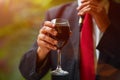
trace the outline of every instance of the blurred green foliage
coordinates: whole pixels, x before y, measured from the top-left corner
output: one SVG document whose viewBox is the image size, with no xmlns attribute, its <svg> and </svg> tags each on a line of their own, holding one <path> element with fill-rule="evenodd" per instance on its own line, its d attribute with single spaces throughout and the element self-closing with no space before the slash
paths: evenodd
<svg viewBox="0 0 120 80">
<path fill-rule="evenodd" d="M 73 0 L 53 0 L 0 0 L 0 80 L 25 80 L 20 73 L 18 68 L 20 60 L 22 56 L 33 44 L 36 40 L 37 35 L 40 27 L 40 25 L 44 18 L 44 15 L 47 9 L 54 6 L 68 2 Z M 50 76 L 49 73 L 41 80 L 50 80 Z M 115 0 L 118 2 L 120 2 L 120 0 Z"/>
</svg>

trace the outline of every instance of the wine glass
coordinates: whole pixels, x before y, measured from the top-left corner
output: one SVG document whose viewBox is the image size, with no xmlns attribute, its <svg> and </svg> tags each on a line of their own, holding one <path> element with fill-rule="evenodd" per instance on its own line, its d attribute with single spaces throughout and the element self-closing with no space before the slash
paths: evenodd
<svg viewBox="0 0 120 80">
<path fill-rule="evenodd" d="M 70 26 L 68 20 L 61 18 L 56 18 L 58 19 L 54 19 L 51 21 L 54 25 L 55 23 L 55 29 L 58 33 L 57 36 L 54 37 L 54 40 L 55 38 L 58 42 L 57 47 L 57 52 L 58 56 L 57 61 L 57 68 L 51 72 L 52 75 L 59 76 L 64 76 L 69 74 L 69 72 L 62 70 L 61 63 L 61 50 L 63 47 L 67 42 L 69 38 L 71 30 L 70 32 Z"/>
</svg>

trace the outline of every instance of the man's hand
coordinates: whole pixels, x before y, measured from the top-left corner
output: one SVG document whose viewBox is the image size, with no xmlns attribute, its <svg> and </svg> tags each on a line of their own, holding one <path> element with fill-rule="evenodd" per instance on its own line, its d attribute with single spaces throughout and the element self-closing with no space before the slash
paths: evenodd
<svg viewBox="0 0 120 80">
<path fill-rule="evenodd" d="M 91 15 L 95 20 L 96 24 L 97 24 L 99 29 L 100 29 L 101 32 L 105 32 L 107 28 L 110 24 L 110 23 L 107 13 L 105 9 L 105 4 L 104 6 L 100 4 L 102 0 L 81 0 L 81 6 L 80 6 L 77 8 L 79 17 L 81 15 L 85 15 L 87 13 Z"/>
<path fill-rule="evenodd" d="M 49 35 L 56 36 L 57 35 L 57 31 L 53 28 L 55 27 L 54 24 L 53 24 L 49 21 L 45 21 L 44 24 L 44 26 L 40 29 L 37 41 L 38 46 L 39 46 L 37 51 L 39 60 L 43 60 L 46 56 L 50 50 L 56 50 L 57 48 L 55 45 L 57 44 L 57 40 L 54 39 L 49 36 Z"/>
</svg>

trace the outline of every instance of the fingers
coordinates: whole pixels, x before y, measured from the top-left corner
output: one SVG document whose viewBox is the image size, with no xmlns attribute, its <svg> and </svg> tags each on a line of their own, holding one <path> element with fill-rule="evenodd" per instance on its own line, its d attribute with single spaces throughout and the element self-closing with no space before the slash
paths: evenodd
<svg viewBox="0 0 120 80">
<path fill-rule="evenodd" d="M 51 28 L 55 27 L 55 25 L 49 21 L 45 21 L 44 24 L 44 26 L 53 27 Z"/>
<path fill-rule="evenodd" d="M 83 15 L 87 13 L 91 14 L 92 16 L 94 14 L 99 6 L 97 1 L 89 0 L 90 1 L 86 0 L 82 0 L 81 3 L 82 3 L 81 6 L 80 5 L 77 9 L 78 11 L 78 15 Z"/>
<path fill-rule="evenodd" d="M 85 15 L 87 13 L 91 14 L 92 16 L 95 12 L 96 14 L 96 7 L 95 7 L 91 5 L 88 5 L 86 6 L 79 11 L 78 14 L 79 15 Z"/>
<path fill-rule="evenodd" d="M 45 21 L 44 26 L 42 28 L 39 32 L 40 33 L 46 34 L 55 35 L 53 36 L 57 35 L 57 31 L 55 29 L 55 25 L 49 21 Z"/>
<path fill-rule="evenodd" d="M 37 41 L 39 47 L 40 46 L 41 47 L 42 45 L 42 48 L 46 48 L 50 49 L 55 50 L 57 49 L 56 44 L 57 46 L 57 40 L 56 40 L 51 36 L 56 36 L 57 35 L 57 31 L 55 29 L 54 23 L 53 25 L 50 21 L 45 21 L 44 24 L 44 26 L 40 29 Z"/>
<path fill-rule="evenodd" d="M 105 32 L 110 23 L 107 13 L 108 9 L 105 8 L 105 4 L 106 6 L 105 2 L 103 5 L 102 0 L 81 0 L 81 4 L 82 2 L 81 6 L 80 6 L 77 8 L 79 17 L 80 15 L 84 15 L 84 14 L 88 13 L 93 17 L 95 21 L 98 26 L 98 27 L 101 32 Z"/>
<path fill-rule="evenodd" d="M 40 46 L 51 49 L 56 50 L 58 48 L 54 45 L 57 45 L 57 41 L 48 36 L 43 34 L 39 34 L 38 37 L 37 41 L 38 45 L 39 46 Z"/>
<path fill-rule="evenodd" d="M 53 28 L 47 26 L 43 26 L 43 28 L 38 32 L 44 34 L 49 34 L 55 36 L 57 35 L 57 31 Z"/>
<path fill-rule="evenodd" d="M 50 44 L 55 45 L 57 44 L 57 40 L 54 39 L 49 36 L 42 34 L 41 33 L 38 37 L 38 39 L 46 42 Z"/>
<path fill-rule="evenodd" d="M 92 2 L 94 1 L 81 1 L 82 4 L 76 8 L 78 9 L 76 10 L 80 10 L 84 7 L 89 5 L 96 6 L 97 6 L 96 1 Z"/>
</svg>

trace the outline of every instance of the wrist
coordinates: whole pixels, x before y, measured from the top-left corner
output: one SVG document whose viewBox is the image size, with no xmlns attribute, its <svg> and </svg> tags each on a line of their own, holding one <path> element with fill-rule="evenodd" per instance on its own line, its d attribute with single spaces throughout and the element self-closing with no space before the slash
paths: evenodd
<svg viewBox="0 0 120 80">
<path fill-rule="evenodd" d="M 47 55 L 49 51 L 48 49 L 43 49 L 40 47 L 38 47 L 37 51 L 38 61 L 40 61 L 44 60 Z"/>
</svg>

